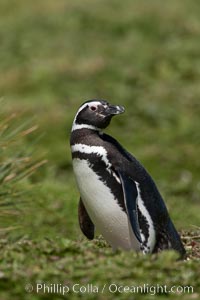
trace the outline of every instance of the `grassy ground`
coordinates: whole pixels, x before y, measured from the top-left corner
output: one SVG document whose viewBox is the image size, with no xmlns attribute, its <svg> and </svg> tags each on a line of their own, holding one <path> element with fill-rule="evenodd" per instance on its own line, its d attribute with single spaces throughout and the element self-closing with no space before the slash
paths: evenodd
<svg viewBox="0 0 200 300">
<path fill-rule="evenodd" d="M 70 298 L 113 299 L 117 295 L 122 299 L 142 299 L 144 295 L 123 292 L 118 294 L 109 292 L 109 285 L 116 283 L 125 286 L 141 285 L 194 286 L 194 293 L 185 294 L 157 293 L 156 298 L 161 299 L 167 298 L 198 299 L 200 291 L 199 244 L 200 228 L 200 183 L 199 179 L 200 167 L 199 153 L 200 139 L 200 55 L 200 12 L 198 0 L 148 1 L 143 0 L 137 1 L 98 1 L 85 0 L 67 1 L 37 0 L 33 1 L 1 0 L 0 7 L 0 82 L 1 114 L 8 116 L 16 112 L 16 122 L 22 123 L 29 119 L 31 124 L 40 126 L 33 133 L 23 137 L 17 144 L 21 151 L 30 151 L 35 160 L 49 159 L 47 163 L 29 178 L 16 182 L 15 189 L 22 192 L 13 198 L 13 215 L 7 214 L 3 208 L 0 223 L 1 230 L 0 251 L 0 281 L 1 299 L 53 299 L 52 293 L 36 292 L 37 283 L 69 285 L 70 289 L 68 295 L 54 294 L 55 299 Z M 113 135 L 143 163 L 155 180 L 169 208 L 170 214 L 182 236 L 187 248 L 190 260 L 184 262 L 176 261 L 176 255 L 172 252 L 144 257 L 133 253 L 113 252 L 100 238 L 90 243 L 83 239 L 78 227 L 77 218 L 77 208 L 78 194 L 75 184 L 72 171 L 69 144 L 70 127 L 77 108 L 85 100 L 98 97 L 105 98 L 114 104 L 124 105 L 127 113 L 115 119 L 107 132 Z M 106 283 L 104 293 L 72 293 L 72 285 L 77 284 L 85 285 L 89 283 L 102 289 Z M 14 157 L 16 153 L 16 146 L 2 156 Z M 33 292 L 29 285 L 27 293 L 24 286 L 29 283 L 33 285 Z M 154 299 L 155 295 L 145 294 L 146 299 Z M 17 226 L 15 230 L 7 232 L 5 228 Z"/>
</svg>

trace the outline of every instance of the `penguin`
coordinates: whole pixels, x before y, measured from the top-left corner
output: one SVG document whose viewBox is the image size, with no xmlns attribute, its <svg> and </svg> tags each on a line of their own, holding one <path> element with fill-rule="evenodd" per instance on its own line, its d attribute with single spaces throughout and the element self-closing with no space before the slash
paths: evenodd
<svg viewBox="0 0 200 300">
<path fill-rule="evenodd" d="M 86 101 L 81 105 L 76 114 L 72 125 L 70 141 L 73 169 L 80 196 L 78 207 L 78 216 L 80 228 L 83 234 L 91 241 L 94 237 L 95 231 L 100 232 L 107 242 L 113 249 L 132 250 L 146 254 L 159 252 L 166 249 L 173 249 L 179 253 L 181 257 L 185 257 L 185 250 L 180 237 L 170 217 L 163 199 L 154 181 L 150 175 L 138 160 L 131 154 L 114 138 L 102 132 L 110 124 L 112 117 L 124 113 L 125 109 L 120 105 L 111 105 L 105 100 L 94 99 Z"/>
</svg>

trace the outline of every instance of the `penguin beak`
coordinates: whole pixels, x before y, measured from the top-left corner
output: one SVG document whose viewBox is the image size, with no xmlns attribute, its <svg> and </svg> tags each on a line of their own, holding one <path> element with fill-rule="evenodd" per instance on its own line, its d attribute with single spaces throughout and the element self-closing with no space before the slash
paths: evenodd
<svg viewBox="0 0 200 300">
<path fill-rule="evenodd" d="M 108 105 L 108 107 L 106 109 L 106 114 L 114 116 L 115 115 L 117 115 L 123 113 L 125 110 L 123 106 L 115 105 L 117 106 L 112 105 Z"/>
</svg>

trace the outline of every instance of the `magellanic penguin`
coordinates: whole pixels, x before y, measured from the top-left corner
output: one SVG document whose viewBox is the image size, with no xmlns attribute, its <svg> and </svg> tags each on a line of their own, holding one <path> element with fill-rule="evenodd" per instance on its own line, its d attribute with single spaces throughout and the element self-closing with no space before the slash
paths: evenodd
<svg viewBox="0 0 200 300">
<path fill-rule="evenodd" d="M 166 249 L 174 249 L 179 252 L 182 257 L 186 254 L 180 238 L 169 216 L 167 209 L 161 196 L 153 180 L 143 166 L 112 137 L 102 132 L 109 124 L 113 116 L 120 114 L 124 112 L 124 107 L 117 105 L 118 106 L 110 105 L 106 100 L 91 100 L 82 104 L 77 113 L 73 122 L 70 140 L 74 173 L 80 194 L 80 199 L 78 209 L 79 221 L 80 227 L 84 235 L 89 239 L 93 239 L 95 229 L 99 231 L 110 245 L 115 249 L 120 248 L 126 250 L 142 251 L 144 253 L 154 253 Z"/>
</svg>

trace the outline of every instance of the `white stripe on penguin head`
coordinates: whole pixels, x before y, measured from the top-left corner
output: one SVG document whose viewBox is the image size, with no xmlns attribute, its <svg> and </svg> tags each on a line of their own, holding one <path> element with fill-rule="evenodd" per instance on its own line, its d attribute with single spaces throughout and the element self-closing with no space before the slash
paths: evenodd
<svg viewBox="0 0 200 300">
<path fill-rule="evenodd" d="M 84 103 L 78 110 L 76 114 L 72 125 L 72 130 L 70 131 L 75 131 L 75 130 L 84 128 L 96 130 L 100 130 L 100 129 L 94 126 L 86 124 L 76 124 L 76 121 L 77 117 L 81 111 L 85 109 L 88 106 L 89 107 L 101 105 L 103 104 L 99 101 L 94 100 L 94 101 Z"/>
</svg>

